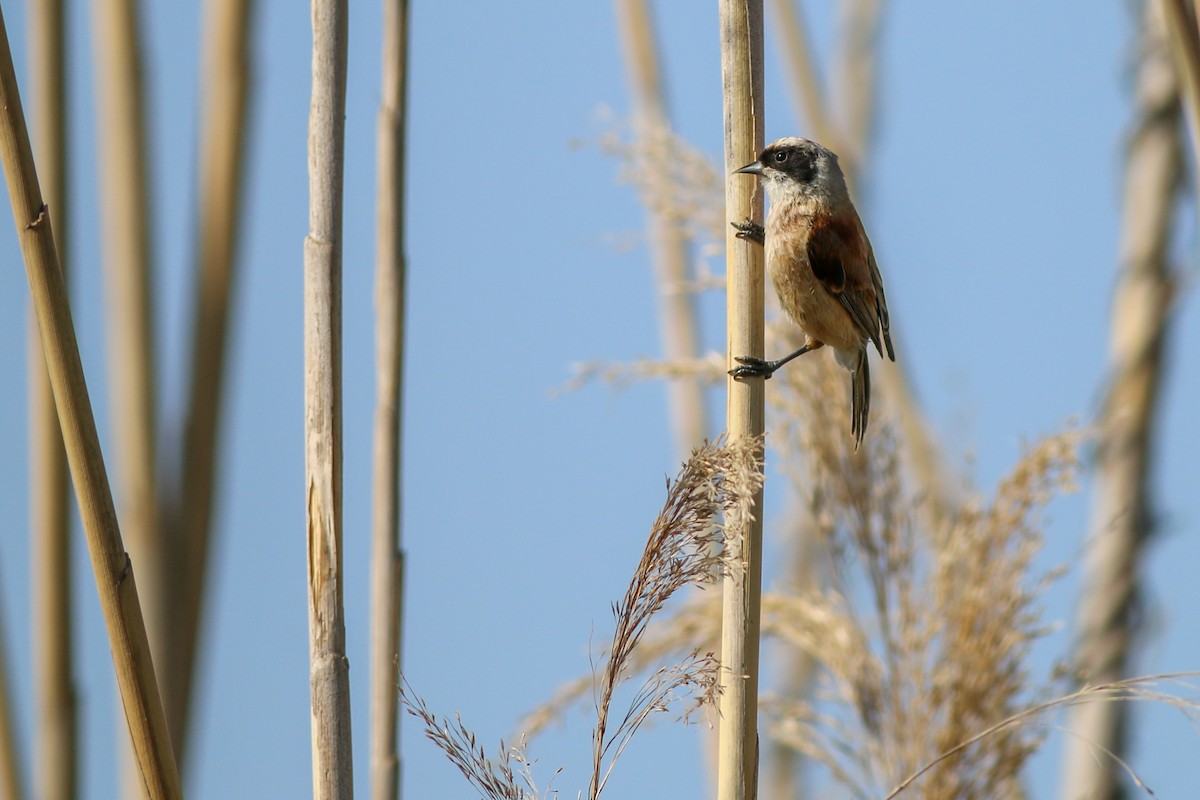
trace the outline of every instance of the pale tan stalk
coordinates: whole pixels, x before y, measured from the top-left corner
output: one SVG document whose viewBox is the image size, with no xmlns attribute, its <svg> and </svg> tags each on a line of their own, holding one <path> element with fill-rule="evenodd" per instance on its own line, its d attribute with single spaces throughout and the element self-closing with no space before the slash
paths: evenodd
<svg viewBox="0 0 1200 800">
<path fill-rule="evenodd" d="M 3 609 L 0 605 L 0 797 L 4 800 L 21 800 L 25 797 L 24 768 L 18 745 L 19 738 L 16 732 L 13 708 L 10 702 L 10 681 L 8 672 L 7 643 L 3 623 Z"/>
<path fill-rule="evenodd" d="M 77 705 L 72 664 L 72 576 L 69 533 L 69 477 L 62 437 L 35 320 L 30 320 L 30 459 L 32 566 L 35 594 L 33 605 L 34 659 L 36 680 L 34 770 L 37 797 L 47 800 L 69 800 L 77 794 Z M 67 274 L 68 142 L 63 0 L 46 0 L 30 6 L 30 33 L 36 146 L 47 202 L 56 217 L 55 242 L 65 283 Z"/>
<path fill-rule="evenodd" d="M 841 98 L 844 140 L 842 158 L 854 172 L 866 161 L 866 153 L 873 137 L 875 111 L 877 102 L 876 83 L 877 41 L 883 0 L 843 0 L 839 5 L 841 17 L 841 35 L 839 39 L 838 62 L 835 73 L 837 90 L 837 96 Z"/>
<path fill-rule="evenodd" d="M 1200 11 L 1200 0 L 1195 0 L 1190 8 L 1185 0 L 1162 0 L 1166 17 L 1169 42 L 1179 80 L 1189 123 L 1190 139 L 1194 164 L 1200 159 L 1200 34 L 1197 29 L 1197 15 Z"/>
<path fill-rule="evenodd" d="M 759 489 L 750 512 L 727 531 L 728 566 L 723 592 L 718 778 L 718 800 L 753 800 L 757 794 L 757 716 L 762 554 L 762 493 Z M 749 219 L 762 223 L 763 200 L 755 181 L 732 171 L 754 160 L 764 144 L 763 81 L 763 17 L 761 0 L 719 0 L 724 110 L 724 162 L 726 177 L 726 218 L 737 223 Z M 727 282 L 727 365 L 732 368 L 734 356 L 764 357 L 764 268 L 762 247 L 734 236 L 733 228 L 726 229 Z M 738 381 L 727 379 L 727 429 L 730 442 L 764 435 L 764 379 Z"/>
<path fill-rule="evenodd" d="M 793 92 L 793 104 L 796 111 L 811 127 L 811 136 L 835 152 L 842 152 L 842 136 L 830 114 L 813 54 L 804 20 L 797 6 L 799 0 L 772 0 L 771 9 L 775 31 L 785 59 Z"/>
<path fill-rule="evenodd" d="M 130 556 L 139 569 L 143 612 L 155 662 L 164 676 L 175 673 L 171 661 L 167 559 L 158 503 L 157 485 L 154 332 L 152 306 L 151 249 L 152 213 L 148 195 L 148 150 L 144 108 L 139 13 L 134 0 L 94 0 L 93 5 L 93 38 L 96 60 L 99 155 L 104 230 L 112 421 L 115 434 L 116 472 L 120 512 Z"/>
<path fill-rule="evenodd" d="M 852 183 L 866 173 L 874 130 L 874 116 L 877 105 L 877 42 L 884 2 L 880 0 L 843 0 L 840 6 L 842 19 L 837 74 L 838 93 L 843 102 L 842 127 L 849 179 Z M 933 527 L 941 527 L 954 514 L 959 502 L 939 446 L 932 434 L 921 410 L 909 378 L 910 360 L 902 358 L 895 363 L 883 362 L 879 377 L 895 417 L 904 434 L 906 457 L 911 473 L 919 484 L 928 523 Z M 893 321 L 893 339 L 902 340 L 903 319 Z"/>
<path fill-rule="evenodd" d="M 408 33 L 408 0 L 383 0 L 383 86 L 377 128 L 376 377 L 376 409 L 374 439 L 371 606 L 371 728 L 370 751 L 371 792 L 374 800 L 394 800 L 399 797 L 401 773 L 398 720 L 404 565 L 401 534 L 401 456 L 406 268 L 404 239 L 405 160 Z"/>
<path fill-rule="evenodd" d="M 635 105 L 635 129 L 639 146 L 651 151 L 645 162 L 652 172 L 646 178 L 651 195 L 669 196 L 671 181 L 671 128 L 658 58 L 656 37 L 651 13 L 645 0 L 616 0 L 618 26 L 624 50 L 627 77 Z M 699 336 L 694 294 L 681 288 L 690 280 L 688 241 L 683 227 L 661 203 L 647 202 L 647 224 L 658 286 L 659 320 L 664 359 L 672 361 L 697 357 Z M 703 384 L 697 379 L 679 378 L 667 382 L 670 417 L 677 454 L 683 459 L 702 442 L 709 429 Z"/>
<path fill-rule="evenodd" d="M 181 794 L 135 584 L 133 566 L 122 541 L 86 387 L 66 291 L 55 248 L 49 213 L 43 202 L 24 119 L 3 18 L 0 13 L 0 151 L 55 400 L 108 633 L 118 685 L 146 796 L 153 798 L 180 798 Z"/>
<path fill-rule="evenodd" d="M 249 51 L 252 0 L 216 0 L 208 4 L 202 114 L 203 129 L 199 170 L 199 217 L 196 230 L 195 269 L 196 279 L 190 382 L 185 432 L 179 518 L 177 603 L 178 629 L 174 639 L 173 673 L 163 688 L 177 758 L 185 754 L 197 647 L 201 623 L 214 502 L 215 466 L 217 461 L 228 328 L 237 249 L 244 205 L 241 201 L 251 60 Z"/>
<path fill-rule="evenodd" d="M 321 800 L 349 800 L 353 796 L 349 667 L 345 652 L 345 624 L 343 603 L 342 474 L 342 369 L 341 278 L 347 39 L 347 0 L 312 0 L 313 60 L 308 145 L 310 204 L 310 228 L 304 244 L 304 289 L 305 409 L 308 587 L 313 785 L 314 798 Z"/>
<path fill-rule="evenodd" d="M 1167 336 L 1173 281 L 1167 260 L 1176 200 L 1184 165 L 1178 79 L 1171 63 L 1160 7 L 1148 2 L 1142 22 L 1135 87 L 1135 127 L 1128 145 L 1118 279 L 1112 314 L 1108 373 L 1111 377 L 1097 424 L 1096 460 L 1089 542 L 1085 557 L 1082 590 L 1077 613 L 1075 666 L 1079 679 L 1092 684 L 1116 682 L 1126 677 L 1136 628 L 1136 599 L 1140 593 L 1139 563 L 1154 520 L 1147 481 L 1157 423 L 1157 402 L 1164 369 L 1163 348 Z M 1124 793 L 1117 764 L 1104 753 L 1125 757 L 1124 704 L 1096 703 L 1073 708 L 1069 715 L 1060 795 L 1066 800 L 1116 798 Z"/>
<path fill-rule="evenodd" d="M 793 502 L 783 527 L 790 550 L 786 590 L 789 596 L 810 596 L 820 592 L 824 570 L 828 565 L 823 557 L 824 547 L 818 534 L 819 524 L 814 517 L 814 510 L 809 503 Z M 768 750 L 763 779 L 766 798 L 800 798 L 807 796 L 800 778 L 803 761 L 798 751 L 775 737 L 766 737 Z M 786 648 L 778 662 L 781 675 L 777 691 L 783 698 L 794 699 L 808 698 L 813 691 L 820 664 L 812 654 L 800 648 Z"/>
</svg>

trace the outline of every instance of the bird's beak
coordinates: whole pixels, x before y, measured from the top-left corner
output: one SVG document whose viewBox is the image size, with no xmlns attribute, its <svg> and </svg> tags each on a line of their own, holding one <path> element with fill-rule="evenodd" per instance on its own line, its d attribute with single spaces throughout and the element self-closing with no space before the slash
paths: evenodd
<svg viewBox="0 0 1200 800">
<path fill-rule="evenodd" d="M 763 171 L 763 166 L 760 160 L 754 162 L 734 171 L 736 173 L 744 173 L 757 175 L 761 175 Z"/>
</svg>

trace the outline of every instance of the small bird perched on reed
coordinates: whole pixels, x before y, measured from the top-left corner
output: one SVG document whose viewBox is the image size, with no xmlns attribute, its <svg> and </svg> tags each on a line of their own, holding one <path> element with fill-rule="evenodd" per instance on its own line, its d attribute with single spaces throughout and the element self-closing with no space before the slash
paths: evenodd
<svg viewBox="0 0 1200 800">
<path fill-rule="evenodd" d="M 783 308 L 807 336 L 802 348 L 774 362 L 741 355 L 729 374 L 738 379 L 756 376 L 768 378 L 784 364 L 805 353 L 829 344 L 839 363 L 851 373 L 851 429 L 858 447 L 866 430 L 870 403 L 870 380 L 866 343 L 873 343 L 879 353 L 895 361 L 888 310 L 882 280 L 869 240 L 850 196 L 835 153 L 807 139 L 790 137 L 777 140 L 765 148 L 756 161 L 735 171 L 760 176 L 770 202 L 765 228 L 750 222 L 734 224 L 739 236 L 765 245 L 767 268 Z"/>
</svg>

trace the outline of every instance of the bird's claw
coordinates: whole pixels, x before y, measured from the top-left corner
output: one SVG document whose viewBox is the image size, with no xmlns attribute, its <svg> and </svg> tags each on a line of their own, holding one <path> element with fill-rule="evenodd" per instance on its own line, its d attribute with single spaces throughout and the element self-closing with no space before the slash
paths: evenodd
<svg viewBox="0 0 1200 800">
<path fill-rule="evenodd" d="M 731 226 L 737 231 L 736 238 L 754 242 L 762 245 L 765 241 L 765 229 L 760 225 L 748 219 L 743 222 L 730 222 Z"/>
<path fill-rule="evenodd" d="M 737 380 L 753 377 L 763 377 L 766 381 L 771 378 L 778 365 L 772 362 L 757 358 L 747 356 L 734 358 L 740 365 L 729 370 L 728 374 Z"/>
</svg>

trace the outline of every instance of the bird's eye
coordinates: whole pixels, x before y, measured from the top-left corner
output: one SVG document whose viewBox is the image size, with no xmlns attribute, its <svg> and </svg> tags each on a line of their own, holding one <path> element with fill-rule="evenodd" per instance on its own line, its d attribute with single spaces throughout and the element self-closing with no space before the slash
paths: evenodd
<svg viewBox="0 0 1200 800">
<path fill-rule="evenodd" d="M 786 151 L 777 151 L 773 156 L 775 163 L 782 163 L 788 161 L 789 153 Z"/>
</svg>

